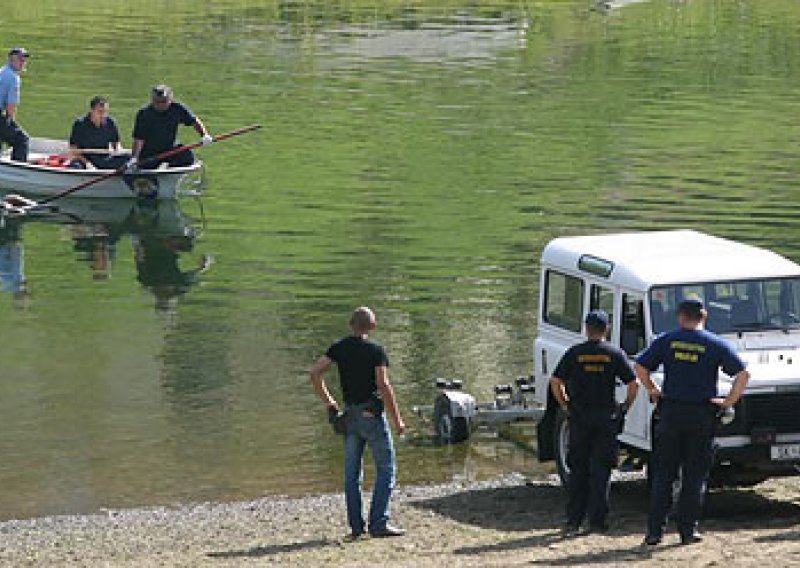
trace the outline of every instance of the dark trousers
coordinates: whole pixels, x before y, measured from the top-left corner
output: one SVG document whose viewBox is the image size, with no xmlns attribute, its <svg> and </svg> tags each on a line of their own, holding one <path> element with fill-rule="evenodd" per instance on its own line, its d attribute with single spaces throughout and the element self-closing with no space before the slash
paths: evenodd
<svg viewBox="0 0 800 568">
<path fill-rule="evenodd" d="M 29 149 L 29 136 L 15 121 L 0 113 L 0 143 L 4 142 L 8 144 L 12 147 L 11 159 L 17 161 L 27 161 Z"/>
<path fill-rule="evenodd" d="M 666 400 L 661 404 L 660 417 L 654 433 L 652 462 L 653 472 L 648 530 L 649 535 L 662 535 L 673 500 L 673 484 L 681 471 L 681 489 L 677 505 L 677 525 L 680 536 L 689 536 L 694 532 L 701 512 L 707 479 L 713 460 L 713 435 L 715 419 L 715 409 L 709 404 L 689 404 Z"/>
<path fill-rule="evenodd" d="M 155 169 L 163 163 L 167 163 L 169 167 L 184 167 L 192 165 L 195 160 L 194 154 L 191 150 L 187 150 L 180 153 L 175 154 L 163 160 L 151 161 L 153 162 L 147 161 L 152 157 L 142 157 L 141 160 L 143 169 Z"/>
<path fill-rule="evenodd" d="M 569 441 L 568 464 L 570 468 L 570 478 L 568 490 L 567 523 L 579 526 L 588 513 L 589 525 L 599 526 L 604 524 L 609 510 L 609 492 L 611 471 L 616 463 L 618 447 L 616 438 L 618 431 L 619 419 L 602 417 L 594 420 L 584 420 L 570 419 L 569 430 Z"/>
</svg>

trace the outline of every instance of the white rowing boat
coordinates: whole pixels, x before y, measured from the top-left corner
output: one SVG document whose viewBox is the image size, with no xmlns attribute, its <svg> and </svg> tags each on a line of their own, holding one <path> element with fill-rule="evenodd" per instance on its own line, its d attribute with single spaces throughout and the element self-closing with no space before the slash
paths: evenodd
<svg viewBox="0 0 800 568">
<path fill-rule="evenodd" d="M 93 198 L 144 198 L 162 200 L 173 200 L 182 192 L 197 192 L 203 180 L 203 163 L 199 160 L 187 167 L 162 167 L 152 170 L 143 170 L 117 175 L 110 175 L 114 170 L 99 169 L 89 170 L 64 168 L 36 163 L 53 155 L 68 153 L 68 145 L 65 141 L 31 137 L 29 162 L 18 162 L 10 160 L 8 151 L 0 153 L 0 189 L 36 196 L 50 197 L 87 182 L 105 176 L 102 180 L 74 193 L 74 197 Z"/>
</svg>

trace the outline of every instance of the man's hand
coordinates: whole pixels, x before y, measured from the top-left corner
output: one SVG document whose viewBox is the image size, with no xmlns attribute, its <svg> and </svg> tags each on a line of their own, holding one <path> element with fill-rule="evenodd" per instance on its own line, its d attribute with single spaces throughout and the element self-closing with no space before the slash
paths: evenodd
<svg viewBox="0 0 800 568">
<path fill-rule="evenodd" d="M 727 399 L 720 397 L 716 397 L 709 400 L 714 405 L 718 406 L 724 410 L 731 408 L 733 406 Z"/>
<path fill-rule="evenodd" d="M 399 418 L 395 425 L 396 433 L 397 431 L 398 436 L 404 436 L 406 431 L 406 426 L 403 420 Z"/>
<path fill-rule="evenodd" d="M 126 163 L 124 168 L 128 171 L 134 170 L 137 168 L 139 161 L 138 163 L 138 158 L 134 156 L 132 156 Z"/>
<path fill-rule="evenodd" d="M 209 134 L 207 133 L 202 136 L 202 144 L 205 146 L 209 145 L 214 142 L 214 138 Z"/>
<path fill-rule="evenodd" d="M 661 389 L 656 386 L 654 388 L 649 391 L 649 393 L 650 401 L 655 404 L 656 403 L 663 397 Z"/>
</svg>

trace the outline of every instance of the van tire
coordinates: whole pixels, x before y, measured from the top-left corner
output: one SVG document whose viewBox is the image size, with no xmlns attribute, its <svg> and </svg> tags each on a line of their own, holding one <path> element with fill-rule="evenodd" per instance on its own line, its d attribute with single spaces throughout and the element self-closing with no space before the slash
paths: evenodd
<svg viewBox="0 0 800 568">
<path fill-rule="evenodd" d="M 553 432 L 553 449 L 557 472 L 563 487 L 567 488 L 570 478 L 570 469 L 567 461 L 569 444 L 569 418 L 567 414 L 563 409 L 559 409 L 556 414 L 554 431 Z"/>
<path fill-rule="evenodd" d="M 445 395 L 440 395 L 436 400 L 434 406 L 434 426 L 437 440 L 443 444 L 455 444 L 460 443 L 468 439 L 470 434 L 468 422 L 466 418 L 453 416 L 452 409 L 449 399 Z"/>
</svg>

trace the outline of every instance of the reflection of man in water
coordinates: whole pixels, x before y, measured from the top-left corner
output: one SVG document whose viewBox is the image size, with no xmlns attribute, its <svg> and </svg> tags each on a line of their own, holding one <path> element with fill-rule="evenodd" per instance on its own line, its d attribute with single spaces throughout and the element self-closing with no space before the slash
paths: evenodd
<svg viewBox="0 0 800 568">
<path fill-rule="evenodd" d="M 110 278 L 112 262 L 116 257 L 116 244 L 119 239 L 119 234 L 112 232 L 111 227 L 101 224 L 74 225 L 72 231 L 73 247 L 75 251 L 82 254 L 81 258 L 91 266 L 93 280 L 106 280 Z"/>
<path fill-rule="evenodd" d="M 24 275 L 24 251 L 21 239 L 21 223 L 17 222 L 8 221 L 0 230 L 0 289 L 4 292 L 11 293 L 17 302 L 24 303 L 28 295 L 27 282 Z"/>
<path fill-rule="evenodd" d="M 132 236 L 137 272 L 137 280 L 146 288 L 150 289 L 156 298 L 155 307 L 159 310 L 168 310 L 173 307 L 178 297 L 189 291 L 199 280 L 199 276 L 209 268 L 211 263 L 210 257 L 204 254 L 198 266 L 186 271 L 181 270 L 179 263 L 181 253 L 193 250 L 194 234 L 165 236 L 143 234 Z"/>
</svg>

